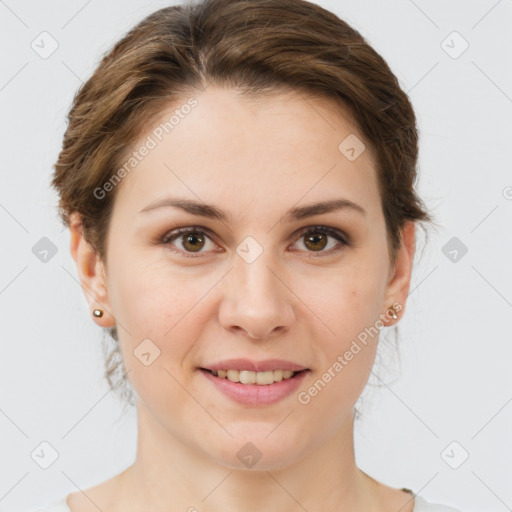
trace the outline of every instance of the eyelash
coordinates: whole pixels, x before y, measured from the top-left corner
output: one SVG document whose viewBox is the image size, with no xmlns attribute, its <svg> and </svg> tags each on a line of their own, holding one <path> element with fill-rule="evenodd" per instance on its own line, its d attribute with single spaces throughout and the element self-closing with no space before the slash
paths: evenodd
<svg viewBox="0 0 512 512">
<path fill-rule="evenodd" d="M 334 238 L 340 242 L 340 246 L 331 249 L 327 251 L 319 251 L 316 255 L 314 251 L 309 251 L 312 257 L 321 257 L 324 255 L 330 255 L 339 251 L 345 246 L 347 247 L 351 245 L 349 238 L 340 231 L 326 226 L 318 225 L 316 226 L 312 226 L 301 229 L 296 236 L 297 240 L 309 234 L 324 233 Z M 210 232 L 208 229 L 197 226 L 190 226 L 176 229 L 163 235 L 159 241 L 159 244 L 168 245 L 171 250 L 189 258 L 195 258 L 200 257 L 202 253 L 191 253 L 174 248 L 170 243 L 176 239 L 181 235 L 192 233 L 198 233 L 206 235 L 211 240 Z"/>
</svg>

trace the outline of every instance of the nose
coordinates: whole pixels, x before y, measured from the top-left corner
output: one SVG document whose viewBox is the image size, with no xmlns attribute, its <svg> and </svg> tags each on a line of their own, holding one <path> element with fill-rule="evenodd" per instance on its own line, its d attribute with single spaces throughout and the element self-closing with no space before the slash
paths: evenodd
<svg viewBox="0 0 512 512">
<path fill-rule="evenodd" d="M 270 251 L 264 251 L 256 260 L 249 263 L 237 255 L 234 259 L 234 267 L 225 278 L 223 287 L 224 291 L 219 311 L 219 319 L 224 328 L 234 333 L 242 331 L 250 338 L 262 340 L 277 334 L 283 334 L 295 322 L 294 303 L 294 296 L 284 276 L 271 256 Z"/>
</svg>

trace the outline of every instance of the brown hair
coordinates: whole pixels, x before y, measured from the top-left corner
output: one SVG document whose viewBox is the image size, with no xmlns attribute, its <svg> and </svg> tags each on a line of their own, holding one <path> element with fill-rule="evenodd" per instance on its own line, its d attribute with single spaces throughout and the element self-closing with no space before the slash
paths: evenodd
<svg viewBox="0 0 512 512">
<path fill-rule="evenodd" d="M 67 118 L 68 124 L 52 181 L 60 196 L 59 211 L 62 222 L 67 226 L 71 212 L 78 212 L 82 221 L 83 235 L 106 264 L 107 235 L 116 189 L 98 200 L 94 192 L 111 178 L 123 161 L 123 157 L 156 118 L 174 102 L 187 94 L 199 92 L 211 83 L 236 89 L 250 96 L 293 89 L 332 99 L 349 111 L 376 157 L 378 180 L 392 263 L 401 242 L 401 230 L 406 220 L 433 222 L 414 190 L 418 152 L 418 135 L 415 115 L 410 101 L 385 61 L 358 32 L 334 14 L 315 4 L 302 0 L 205 0 L 201 2 L 163 8 L 149 15 L 133 28 L 107 52 L 90 78 L 78 90 Z M 106 362 L 106 376 L 111 386 L 114 373 L 122 362 L 116 345 Z M 110 329 L 111 336 L 117 341 L 116 327 Z"/>
</svg>

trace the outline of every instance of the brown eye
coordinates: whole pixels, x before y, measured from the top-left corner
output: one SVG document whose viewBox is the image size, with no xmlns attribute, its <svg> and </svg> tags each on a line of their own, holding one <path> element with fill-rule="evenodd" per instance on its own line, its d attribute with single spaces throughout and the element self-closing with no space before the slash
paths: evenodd
<svg viewBox="0 0 512 512">
<path fill-rule="evenodd" d="M 191 227 L 187 227 L 177 229 L 166 234 L 161 238 L 159 243 L 167 246 L 174 251 L 185 257 L 199 257 L 202 253 L 207 252 L 204 248 L 211 244 L 211 249 L 215 251 L 216 245 L 206 233 L 205 228 Z"/>
<path fill-rule="evenodd" d="M 299 233 L 299 240 L 303 242 L 307 252 L 312 253 L 318 253 L 318 256 L 328 255 L 336 252 L 340 250 L 345 246 L 350 246 L 349 238 L 342 233 L 342 232 L 335 229 L 324 226 L 316 226 L 303 229 Z M 323 250 L 329 245 L 329 238 L 339 241 L 335 243 L 327 250 Z M 310 254 L 310 256 L 317 256 L 316 254 Z"/>
<path fill-rule="evenodd" d="M 205 243 L 205 237 L 199 232 L 195 232 L 184 235 L 182 239 L 183 240 L 182 245 L 188 250 L 195 252 L 202 249 Z"/>
<path fill-rule="evenodd" d="M 312 233 L 305 236 L 305 245 L 310 249 L 314 251 L 320 251 L 324 249 L 327 244 L 327 236 L 322 233 Z"/>
</svg>

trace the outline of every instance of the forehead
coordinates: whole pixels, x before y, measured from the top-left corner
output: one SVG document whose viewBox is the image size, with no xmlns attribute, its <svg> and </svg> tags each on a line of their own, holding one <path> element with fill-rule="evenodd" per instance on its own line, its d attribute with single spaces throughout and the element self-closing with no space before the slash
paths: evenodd
<svg viewBox="0 0 512 512">
<path fill-rule="evenodd" d="M 255 95 L 242 94 L 238 91 L 211 85 L 204 91 L 184 97 L 170 105 L 127 153 L 140 152 L 144 145 L 149 148 L 119 185 L 116 201 L 139 210 L 152 200 L 168 195 L 198 199 L 225 206 L 232 205 L 234 215 L 236 209 L 249 204 L 271 210 L 280 205 L 289 207 L 296 203 L 338 198 L 340 194 L 370 210 L 379 200 L 373 152 L 347 109 L 334 100 L 292 90 Z"/>
</svg>

